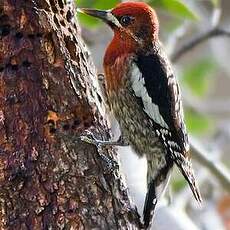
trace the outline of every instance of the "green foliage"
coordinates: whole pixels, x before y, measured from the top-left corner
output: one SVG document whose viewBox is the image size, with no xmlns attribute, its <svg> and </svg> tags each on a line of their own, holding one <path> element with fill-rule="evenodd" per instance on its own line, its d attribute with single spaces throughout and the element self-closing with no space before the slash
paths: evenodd
<svg viewBox="0 0 230 230">
<path fill-rule="evenodd" d="M 182 82 L 187 88 L 191 93 L 194 96 L 201 98 L 205 96 L 210 88 L 213 81 L 212 77 L 215 69 L 216 69 L 216 65 L 214 61 L 208 58 L 204 58 L 204 59 L 196 61 L 196 62 L 184 68 L 184 71 L 182 75 Z M 212 129 L 213 127 L 212 125 L 213 123 L 208 117 L 198 113 L 192 110 L 186 110 L 185 113 L 185 118 L 186 122 L 189 132 L 193 133 L 194 134 L 202 134 L 206 133 Z"/>
<path fill-rule="evenodd" d="M 182 83 L 186 85 L 191 91 L 195 96 L 200 97 L 204 96 L 207 92 L 210 87 L 211 82 L 212 84 L 212 79 L 213 73 L 216 68 L 216 65 L 214 61 L 206 58 L 195 62 L 196 63 L 191 64 L 185 68 L 182 79 Z"/>
<path fill-rule="evenodd" d="M 197 97 L 200 98 L 205 96 L 210 88 L 213 78 L 212 80 L 213 73 L 216 68 L 216 64 L 211 59 L 207 58 L 200 60 L 184 68 L 185 69 L 183 74 L 182 83 L 187 86 L 188 90 L 192 93 L 192 95 Z M 185 113 L 185 118 L 186 122 L 189 132 L 193 133 L 194 134 L 202 134 L 206 133 L 212 129 L 212 122 L 208 117 L 193 111 L 194 110 L 186 110 Z"/>
<path fill-rule="evenodd" d="M 202 134 L 204 134 L 211 130 L 213 126 L 212 120 L 206 116 L 203 115 L 196 112 L 192 110 L 186 110 L 185 113 L 185 117 L 186 125 L 189 131 L 189 133 L 192 133 L 197 135 Z"/>
<path fill-rule="evenodd" d="M 179 0 L 151 0 L 147 2 L 154 7 L 158 7 L 169 12 L 170 13 L 178 17 L 181 17 L 185 19 L 196 20 L 198 19 L 198 17 L 183 1 Z"/>
<path fill-rule="evenodd" d="M 75 0 L 77 8 L 78 7 L 82 7 L 87 8 L 87 7 L 91 8 L 100 9 L 107 9 L 105 10 L 112 8 L 118 3 L 121 1 L 117 0 L 86 0 Z M 82 25 L 84 25 L 87 27 L 95 27 L 101 24 L 100 20 L 98 19 L 93 18 L 89 16 L 79 13 L 78 13 L 77 17 L 78 17 Z"/>
<path fill-rule="evenodd" d="M 106 10 L 114 7 L 114 6 L 121 1 L 117 0 L 107 0 L 109 1 L 101 0 L 75 0 L 77 8 L 78 7 L 82 7 L 86 8 L 86 7 L 102 9 L 106 9 Z"/>
<path fill-rule="evenodd" d="M 87 27 L 92 27 L 90 28 L 96 27 L 101 24 L 99 20 L 96 19 L 80 13 L 79 12 L 77 16 L 81 24 Z"/>
<path fill-rule="evenodd" d="M 219 7 L 220 3 L 220 0 L 211 0 L 212 3 L 214 7 Z"/>
<path fill-rule="evenodd" d="M 169 34 L 174 33 L 177 29 L 181 28 L 182 25 L 184 21 L 180 18 L 174 18 L 173 20 L 169 20 L 166 22 L 164 22 L 164 33 L 167 33 L 167 36 L 169 36 Z"/>
<path fill-rule="evenodd" d="M 101 9 L 105 9 L 107 10 L 112 8 L 121 1 L 117 0 L 111 0 L 107 1 L 103 0 L 98 0 L 96 1 L 95 2 L 94 8 L 95 7 Z"/>
<path fill-rule="evenodd" d="M 173 179 L 172 188 L 174 192 L 178 192 L 183 189 L 183 188 L 187 186 L 187 182 L 186 181 L 182 176 L 178 174 L 176 178 L 175 176 Z"/>
</svg>

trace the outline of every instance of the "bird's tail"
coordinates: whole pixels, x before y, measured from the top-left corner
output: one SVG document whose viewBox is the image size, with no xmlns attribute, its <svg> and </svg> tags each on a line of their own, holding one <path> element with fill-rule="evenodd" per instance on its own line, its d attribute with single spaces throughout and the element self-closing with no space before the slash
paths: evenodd
<svg viewBox="0 0 230 230">
<path fill-rule="evenodd" d="M 168 165 L 159 172 L 158 176 L 153 177 L 153 173 L 151 166 L 152 166 L 151 162 L 148 161 L 148 168 L 147 175 L 148 189 L 146 194 L 144 208 L 143 215 L 143 219 L 145 227 L 147 230 L 151 226 L 153 218 L 156 205 L 161 196 L 164 194 L 166 188 L 169 181 L 171 168 L 173 166 L 170 164 Z"/>
<path fill-rule="evenodd" d="M 153 179 L 148 185 L 148 188 L 147 193 L 145 199 L 144 209 L 143 214 L 143 219 L 145 228 L 148 229 L 149 226 L 151 226 L 151 224 L 153 217 L 155 209 L 155 208 L 157 201 L 155 189 L 155 184 Z"/>
<path fill-rule="evenodd" d="M 196 181 L 192 167 L 191 161 L 189 159 L 185 159 L 187 160 L 181 164 L 182 163 L 178 164 L 176 161 L 176 163 L 179 169 L 183 175 L 184 177 L 187 181 L 193 194 L 195 198 L 199 204 L 200 206 L 202 202 L 202 198 L 200 193 L 199 188 Z"/>
</svg>

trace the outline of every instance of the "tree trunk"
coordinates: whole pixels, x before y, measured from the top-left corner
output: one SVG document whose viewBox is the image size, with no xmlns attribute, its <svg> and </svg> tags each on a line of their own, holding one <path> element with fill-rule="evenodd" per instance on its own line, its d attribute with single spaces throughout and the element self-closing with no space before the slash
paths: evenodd
<svg viewBox="0 0 230 230">
<path fill-rule="evenodd" d="M 103 106 L 97 90 L 95 69 L 85 46 L 81 40 L 79 27 L 75 24 L 73 5 L 61 0 L 0 0 L 0 229 L 136 229 L 140 227 L 138 214 L 131 205 L 127 192 L 118 171 L 108 171 L 99 155 L 96 147 L 82 142 L 77 137 L 85 130 L 93 127 L 103 138 L 109 138 L 107 123 L 103 113 Z M 111 150 L 106 154 L 115 153 Z"/>
</svg>

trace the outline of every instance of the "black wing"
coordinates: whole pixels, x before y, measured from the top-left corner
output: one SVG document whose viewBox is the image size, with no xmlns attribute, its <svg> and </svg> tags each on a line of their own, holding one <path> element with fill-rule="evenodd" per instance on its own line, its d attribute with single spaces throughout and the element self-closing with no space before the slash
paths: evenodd
<svg viewBox="0 0 230 230">
<path fill-rule="evenodd" d="M 156 124 L 156 128 L 163 131 L 165 135 L 169 135 L 169 143 L 166 143 L 168 147 L 175 148 L 176 151 L 184 155 L 185 157 L 189 147 L 187 134 L 183 118 L 183 111 L 179 87 L 175 77 L 172 71 L 171 66 L 167 58 L 160 48 L 157 52 L 147 55 L 138 55 L 136 60 L 136 64 L 144 80 L 145 86 L 147 93 L 155 107 L 158 108 L 161 118 L 157 118 L 158 114 L 157 115 L 158 111 L 155 111 L 155 114 L 151 117 Z M 153 111 L 149 111 L 149 115 L 154 113 Z M 145 108 L 146 112 L 149 108 Z M 167 140 L 167 136 L 163 137 Z"/>
</svg>

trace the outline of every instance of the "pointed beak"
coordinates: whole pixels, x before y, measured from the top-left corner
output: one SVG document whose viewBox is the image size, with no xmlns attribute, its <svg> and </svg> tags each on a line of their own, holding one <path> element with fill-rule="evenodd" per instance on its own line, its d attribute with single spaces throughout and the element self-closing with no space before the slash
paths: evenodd
<svg viewBox="0 0 230 230">
<path fill-rule="evenodd" d="M 119 27 L 121 26 L 119 22 L 116 18 L 111 12 L 110 10 L 105 10 L 107 11 L 93 9 L 87 8 L 78 8 L 77 11 L 81 13 L 82 13 L 98 18 L 102 20 L 111 26 L 115 26 Z"/>
<path fill-rule="evenodd" d="M 77 11 L 91 16 L 107 21 L 108 19 L 108 15 L 109 11 L 98 10 L 94 9 L 86 8 L 78 8 Z"/>
</svg>

